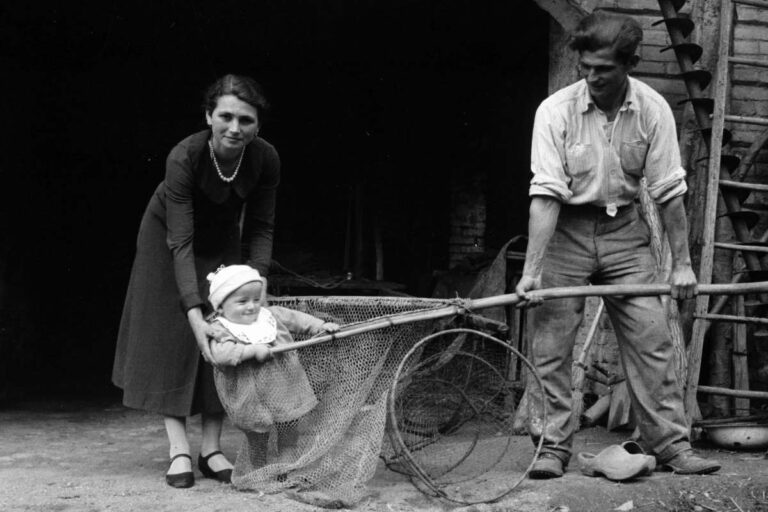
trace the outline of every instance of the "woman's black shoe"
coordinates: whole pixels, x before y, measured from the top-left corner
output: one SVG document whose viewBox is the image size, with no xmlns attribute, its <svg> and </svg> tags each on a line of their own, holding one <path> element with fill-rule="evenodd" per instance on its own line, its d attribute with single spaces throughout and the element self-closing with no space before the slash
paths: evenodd
<svg viewBox="0 0 768 512">
<path fill-rule="evenodd" d="M 170 474 L 166 474 L 166 482 L 169 486 L 177 488 L 188 488 L 194 486 L 194 475 L 191 471 L 169 475 Z M 171 465 L 175 459 L 182 457 L 186 457 L 192 462 L 190 454 L 180 453 L 170 459 L 170 463 Z"/>
<path fill-rule="evenodd" d="M 221 451 L 215 451 L 204 457 L 200 454 L 198 458 L 198 466 L 202 474 L 207 478 L 215 479 L 221 482 L 227 483 L 231 483 L 232 469 L 227 469 L 219 471 L 213 471 L 209 466 L 207 461 L 212 457 L 219 454 L 223 455 Z"/>
</svg>

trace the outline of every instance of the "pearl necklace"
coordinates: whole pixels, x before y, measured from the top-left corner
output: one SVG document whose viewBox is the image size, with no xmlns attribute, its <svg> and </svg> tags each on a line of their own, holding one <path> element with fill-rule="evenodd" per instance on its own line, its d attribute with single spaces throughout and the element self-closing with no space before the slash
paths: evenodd
<svg viewBox="0 0 768 512">
<path fill-rule="evenodd" d="M 233 181 L 236 177 L 239 171 L 244 153 L 244 147 L 241 153 L 237 165 L 232 175 L 229 177 L 224 176 L 217 161 L 211 140 L 209 138 L 208 143 L 210 151 L 210 155 L 216 169 L 218 175 L 223 182 L 229 183 Z"/>
</svg>

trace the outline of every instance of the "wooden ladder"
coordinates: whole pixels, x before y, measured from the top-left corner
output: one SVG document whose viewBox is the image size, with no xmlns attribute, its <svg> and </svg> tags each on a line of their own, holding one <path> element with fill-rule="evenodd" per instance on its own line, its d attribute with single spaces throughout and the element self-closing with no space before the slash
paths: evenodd
<svg viewBox="0 0 768 512">
<path fill-rule="evenodd" d="M 768 0 L 722 0 L 714 98 L 707 97 L 702 91 L 711 83 L 712 74 L 705 70 L 694 69 L 693 64 L 701 57 L 702 47 L 685 40 L 694 28 L 691 20 L 677 14 L 686 0 L 658 0 L 664 19 L 658 23 L 666 23 L 672 44 L 663 50 L 674 50 L 681 69 L 680 77 L 685 81 L 692 107 L 708 150 L 707 180 L 703 224 L 701 260 L 698 279 L 700 284 L 712 283 L 715 249 L 739 251 L 749 272 L 736 273 L 732 282 L 737 283 L 763 270 L 759 256 L 768 253 L 768 232 L 758 240 L 754 240 L 751 231 L 759 218 L 756 212 L 741 208 L 743 202 L 751 193 L 768 193 L 768 185 L 743 181 L 757 154 L 768 138 L 768 129 L 754 140 L 743 161 L 738 156 L 723 154 L 722 149 L 732 140 L 732 133 L 725 127 L 725 123 L 745 123 L 768 126 L 768 119 L 727 114 L 726 110 L 730 88 L 730 69 L 733 64 L 748 66 L 768 67 L 768 61 L 732 55 L 736 3 L 768 9 Z M 700 417 L 697 399 L 697 391 L 736 397 L 736 410 L 745 410 L 749 408 L 748 398 L 768 398 L 768 392 L 750 391 L 746 361 L 747 347 L 747 324 L 758 324 L 768 335 L 768 319 L 746 316 L 744 296 L 736 298 L 733 315 L 719 314 L 729 299 L 722 295 L 710 309 L 709 296 L 699 295 L 696 299 L 692 337 L 688 347 L 688 357 L 685 398 L 686 413 L 691 420 Z M 698 385 L 705 336 L 712 322 L 734 322 L 734 389 Z M 721 194 L 738 243 L 731 243 L 715 240 L 719 193 Z M 768 304 L 768 296 L 763 296 L 755 303 Z"/>
</svg>

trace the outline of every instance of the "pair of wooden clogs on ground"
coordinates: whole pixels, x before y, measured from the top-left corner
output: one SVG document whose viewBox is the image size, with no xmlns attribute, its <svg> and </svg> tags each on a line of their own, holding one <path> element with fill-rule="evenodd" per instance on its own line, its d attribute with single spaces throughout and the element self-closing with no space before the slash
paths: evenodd
<svg viewBox="0 0 768 512">
<path fill-rule="evenodd" d="M 588 476 L 602 476 L 613 481 L 623 481 L 651 475 L 656 467 L 656 457 L 645 454 L 644 450 L 635 441 L 627 441 L 619 445 L 612 445 L 606 448 L 596 455 L 590 453 L 582 452 L 576 456 L 582 473 Z"/>
</svg>

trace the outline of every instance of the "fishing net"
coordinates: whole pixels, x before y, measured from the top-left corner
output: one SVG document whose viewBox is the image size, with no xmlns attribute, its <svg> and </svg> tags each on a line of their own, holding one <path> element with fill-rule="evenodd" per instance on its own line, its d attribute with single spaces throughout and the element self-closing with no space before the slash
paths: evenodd
<svg viewBox="0 0 768 512">
<path fill-rule="evenodd" d="M 483 427 L 483 435 L 495 438 L 512 436 L 508 428 L 520 391 L 499 374 L 509 353 L 505 347 L 495 346 L 491 351 L 500 362 L 490 364 L 466 359 L 470 350 L 485 350 L 480 345 L 462 345 L 442 367 L 447 371 L 469 363 L 472 368 L 461 373 L 463 381 L 449 389 L 424 382 L 423 376 L 436 368 L 417 364 L 425 348 L 413 348 L 431 332 L 443 329 L 447 320 L 421 320 L 402 324 L 391 320 L 413 312 L 437 311 L 450 303 L 442 300 L 390 297 L 290 297 L 272 299 L 272 304 L 304 312 L 343 325 L 344 330 L 384 319 L 385 327 L 344 338 L 335 339 L 276 356 L 297 355 L 318 404 L 300 417 L 275 422 L 266 433 L 253 429 L 243 408 L 242 396 L 258 367 L 255 361 L 245 361 L 238 366 L 217 369 L 215 374 L 218 393 L 234 424 L 246 433 L 236 460 L 232 480 L 236 488 L 270 493 L 282 491 L 297 500 L 319 506 L 335 508 L 354 505 L 367 494 L 366 483 L 373 477 L 380 455 L 393 468 L 417 478 L 419 470 L 407 460 L 409 452 L 416 451 L 422 456 L 448 444 L 445 440 L 451 434 L 464 435 L 468 426 L 494 420 Z M 402 416 L 389 428 L 416 437 L 403 443 L 387 433 L 387 399 L 395 383 L 405 392 L 396 409 Z M 466 403 L 446 405 L 449 395 L 456 395 L 458 388 L 469 399 Z M 458 414 L 461 429 L 457 429 L 449 417 Z M 414 422 L 418 431 L 414 433 L 401 422 Z M 493 466 L 499 470 L 513 468 L 508 464 Z M 434 345 L 426 350 L 434 362 Z M 466 410 L 479 407 L 478 414 L 468 414 Z M 423 395 L 413 392 L 421 386 L 425 387 Z M 478 371 L 481 367 L 489 377 L 482 377 Z M 483 442 L 474 439 L 474 450 Z M 440 415 L 450 414 L 447 421 Z M 489 393 L 485 400 L 479 395 Z M 411 373 L 412 366 L 420 369 Z"/>
</svg>

